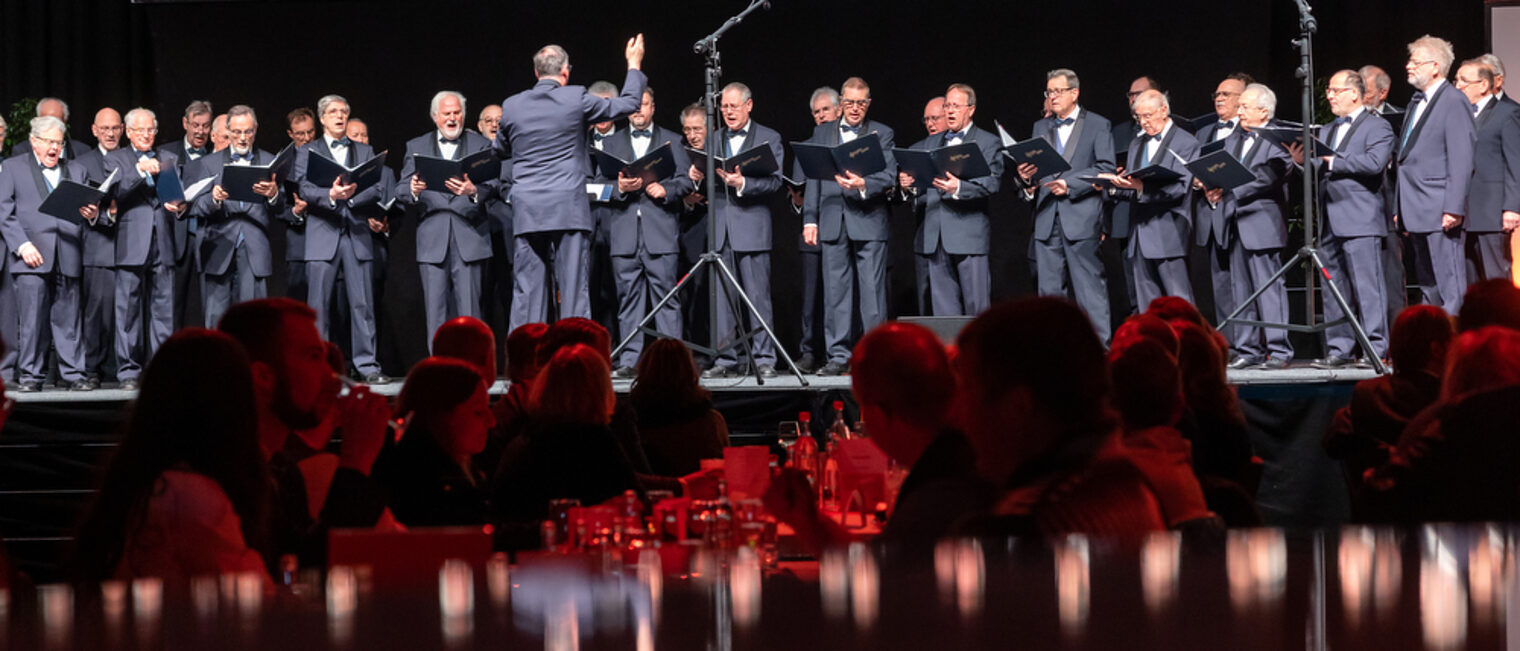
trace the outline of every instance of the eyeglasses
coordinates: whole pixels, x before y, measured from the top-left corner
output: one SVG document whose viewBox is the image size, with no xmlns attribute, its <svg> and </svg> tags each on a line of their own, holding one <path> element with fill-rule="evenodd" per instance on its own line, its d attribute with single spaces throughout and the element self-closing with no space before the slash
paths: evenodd
<svg viewBox="0 0 1520 651">
<path fill-rule="evenodd" d="M 1327 96 L 1335 96 L 1341 93 L 1354 90 L 1352 87 L 1332 87 L 1327 87 L 1326 92 Z"/>
<path fill-rule="evenodd" d="M 725 104 L 720 104 L 720 110 L 725 111 L 731 111 L 738 110 L 743 108 L 744 104 Z"/>
<path fill-rule="evenodd" d="M 129 127 L 125 130 L 130 133 L 141 134 L 155 134 L 159 131 L 157 127 Z"/>
<path fill-rule="evenodd" d="M 1052 98 L 1071 91 L 1075 91 L 1076 88 L 1066 87 L 1064 88 L 1047 89 L 1043 94 L 1045 98 Z"/>
<path fill-rule="evenodd" d="M 944 119 L 944 115 L 926 115 L 922 117 L 922 122 L 926 123 L 935 122 Z"/>
<path fill-rule="evenodd" d="M 1463 89 L 1470 86 L 1483 82 L 1484 80 L 1480 79 L 1468 80 L 1457 77 L 1455 80 L 1453 85 L 1459 89 Z"/>
<path fill-rule="evenodd" d="M 249 129 L 245 130 L 239 129 L 229 129 L 229 134 L 235 137 L 247 136 L 251 136 L 255 135 L 256 131 L 255 129 Z"/>
<path fill-rule="evenodd" d="M 1417 67 L 1429 63 L 1433 64 L 1437 64 L 1439 62 L 1435 60 L 1416 60 L 1410 59 L 1406 65 L 1406 67 Z"/>
<path fill-rule="evenodd" d="M 109 132 L 119 132 L 124 130 L 124 125 L 119 125 L 104 126 L 94 127 L 102 131 Z"/>
<path fill-rule="evenodd" d="M 57 146 L 61 147 L 65 141 L 61 139 L 44 138 L 35 135 L 30 138 L 47 146 Z"/>
<path fill-rule="evenodd" d="M 957 110 L 967 108 L 973 105 L 956 103 L 947 102 L 943 104 L 944 109 L 949 110 Z"/>
<path fill-rule="evenodd" d="M 869 99 L 845 99 L 840 101 L 842 106 L 849 107 L 865 107 L 869 105 L 870 101 Z"/>
</svg>

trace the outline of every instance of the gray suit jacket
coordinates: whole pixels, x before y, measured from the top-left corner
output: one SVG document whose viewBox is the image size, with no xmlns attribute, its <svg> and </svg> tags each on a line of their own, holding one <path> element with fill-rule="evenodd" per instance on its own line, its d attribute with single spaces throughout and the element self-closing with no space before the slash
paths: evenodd
<svg viewBox="0 0 1520 651">
<path fill-rule="evenodd" d="M 202 272 L 217 275 L 227 274 L 240 239 L 249 254 L 249 264 L 255 276 L 268 277 L 272 272 L 272 254 L 268 234 L 273 216 L 284 210 L 284 194 L 277 195 L 273 203 L 266 201 L 246 202 L 229 199 L 219 204 L 212 198 L 212 189 L 207 189 L 195 198 L 190 209 L 190 216 L 201 219 L 203 224 L 197 253 L 198 267 Z M 196 160 L 201 173 L 218 177 L 212 185 L 220 185 L 223 166 L 231 164 L 232 151 L 230 147 Z M 253 165 L 269 165 L 275 156 L 264 150 L 254 150 Z"/>
<path fill-rule="evenodd" d="M 82 234 L 82 247 L 85 267 L 113 267 L 115 263 L 115 243 L 116 223 L 109 219 L 99 219 L 95 225 L 86 227 Z M 90 184 L 97 185 L 103 182 L 109 173 L 106 168 L 105 155 L 96 148 L 79 157 L 77 161 L 85 167 L 87 178 Z"/>
<path fill-rule="evenodd" d="M 1055 219 L 1060 218 L 1062 234 L 1068 240 L 1096 239 L 1100 236 L 1103 204 L 1102 195 L 1090 185 L 1074 181 L 1080 177 L 1115 171 L 1115 156 L 1111 125 L 1106 118 L 1081 108 L 1068 138 L 1068 142 L 1062 157 L 1073 167 L 1071 171 L 1043 176 L 1033 180 L 1035 190 L 1032 197 L 1019 193 L 1033 202 L 1035 239 L 1045 241 L 1053 235 Z M 1054 118 L 1044 118 L 1033 124 L 1032 136 L 1044 136 L 1054 145 L 1058 142 Z M 1068 178 L 1068 194 L 1064 197 L 1055 195 L 1042 186 L 1045 182 Z"/>
<path fill-rule="evenodd" d="M 179 260 L 185 252 L 186 242 L 184 230 L 176 227 L 177 218 L 160 204 L 155 189 L 148 184 L 136 168 L 140 154 L 129 146 L 110 152 L 105 161 L 107 172 L 119 169 L 113 189 L 113 197 L 117 204 L 116 266 L 140 266 L 145 264 L 152 243 L 156 240 L 161 260 L 167 262 Z M 160 166 L 177 166 L 178 160 L 171 153 L 157 152 Z"/>
<path fill-rule="evenodd" d="M 444 262 L 450 241 L 454 244 L 462 261 L 471 262 L 487 259 L 491 256 L 489 201 L 496 195 L 499 185 L 496 180 L 477 184 L 477 197 L 472 201 L 470 197 L 455 195 L 445 189 L 424 189 L 415 200 L 411 194 L 410 183 L 416 167 L 414 155 L 441 156 L 438 131 L 434 130 L 407 142 L 405 159 L 399 179 L 394 188 L 394 195 L 401 204 L 419 206 L 416 239 L 416 258 L 418 262 L 440 264 Z M 491 147 L 491 143 L 483 136 L 472 131 L 465 131 L 460 138 L 462 142 L 456 150 L 456 160 Z"/>
<path fill-rule="evenodd" d="M 38 211 L 50 191 L 33 152 L 5 160 L 0 171 L 0 235 L 4 236 L 8 269 L 11 274 L 48 274 L 56 270 L 66 277 L 79 278 L 82 271 L 81 226 Z M 86 181 L 87 170 L 76 161 L 60 161 L 60 180 Z M 41 254 L 44 261 L 40 267 L 32 268 L 25 264 L 15 251 L 28 240 Z M 101 220 L 110 219 L 102 214 Z"/>
<path fill-rule="evenodd" d="M 679 133 L 651 125 L 652 134 L 647 152 L 669 142 L 675 174 L 659 181 L 666 194 L 661 200 L 654 200 L 643 190 L 630 194 L 617 193 L 607 207 L 608 220 L 604 227 L 608 230 L 610 254 L 617 256 L 635 256 L 640 240 L 651 255 L 679 253 L 678 232 L 679 218 L 683 203 L 682 199 L 693 190 L 693 184 L 687 172 L 691 164 Z M 626 161 L 635 160 L 630 129 L 619 129 L 603 142 L 603 151 Z M 604 174 L 601 178 L 615 184 L 616 178 Z"/>
<path fill-rule="evenodd" d="M 1148 183 L 1139 194 L 1130 190 L 1109 190 L 1109 197 L 1130 202 L 1132 233 L 1128 247 L 1130 255 L 1138 255 L 1146 259 L 1161 259 L 1182 257 L 1187 254 L 1190 224 L 1186 200 L 1193 177 L 1183 165 L 1166 151 L 1170 150 L 1185 160 L 1191 160 L 1197 156 L 1198 142 L 1174 120 L 1164 133 L 1153 163 L 1158 163 L 1182 175 L 1180 179 L 1169 183 Z M 1131 171 L 1138 170 L 1142 149 L 1147 142 L 1147 136 L 1143 134 L 1131 142 L 1127 154 Z"/>
<path fill-rule="evenodd" d="M 323 135 L 318 137 L 297 151 L 292 178 L 299 181 L 301 197 L 307 202 L 305 237 L 305 261 L 329 261 L 335 258 L 341 233 L 347 232 L 358 260 L 365 261 L 373 259 L 372 237 L 367 220 L 354 212 L 354 208 L 379 202 L 386 191 L 383 181 L 357 192 L 347 200 L 334 203 L 329 197 L 330 188 L 318 187 L 306 179 L 310 156 L 320 156 L 332 160 L 332 153 Z M 350 167 L 368 160 L 375 155 L 370 145 L 356 142 L 348 147 L 348 160 L 339 162 Z"/>
<path fill-rule="evenodd" d="M 987 255 L 990 245 L 990 230 L 989 209 L 990 197 L 999 191 L 1003 167 L 1003 158 L 996 149 L 1002 144 L 998 136 L 972 124 L 963 142 L 974 142 L 989 163 L 992 175 L 971 179 L 962 179 L 957 197 L 931 187 L 919 193 L 914 203 L 924 207 L 924 233 L 916 252 L 922 255 L 931 255 L 942 242 L 947 253 L 958 255 Z M 929 138 L 919 143 L 922 149 L 934 149 L 944 146 L 949 131 Z"/>
<path fill-rule="evenodd" d="M 771 195 L 783 189 L 780 169 L 762 177 L 746 176 L 743 194 L 739 195 L 718 178 L 717 183 L 718 195 L 710 201 L 711 213 L 717 220 L 717 238 L 714 249 L 721 249 L 727 241 L 736 252 L 769 252 L 772 246 Z M 784 159 L 780 134 L 756 122 L 751 118 L 749 130 L 741 147 L 735 151 L 728 151 L 728 139 L 724 128 L 710 133 L 707 142 L 725 157 L 742 153 L 762 143 L 767 143 L 778 164 Z M 706 186 L 704 181 L 698 192 Z"/>
<path fill-rule="evenodd" d="M 1396 156 L 1397 172 L 1397 214 L 1405 228 L 1412 233 L 1432 233 L 1440 231 L 1443 213 L 1467 216 L 1468 187 L 1473 175 L 1475 129 L 1469 102 L 1464 95 L 1449 83 L 1442 81 L 1416 123 L 1410 126 L 1406 117 L 1406 129 L 1411 129 Z"/>
<path fill-rule="evenodd" d="M 1386 169 L 1392 154 L 1395 136 L 1391 126 L 1381 116 L 1365 110 L 1351 125 L 1336 150 L 1333 163 L 1326 167 L 1318 158 L 1307 161 L 1322 179 L 1319 189 L 1327 226 L 1325 234 L 1340 237 L 1386 236 L 1389 226 L 1385 207 Z M 1321 128 L 1320 140 L 1331 142 L 1334 137 L 1333 124 Z"/>
<path fill-rule="evenodd" d="M 1491 98 L 1476 120 L 1476 139 L 1474 150 L 1473 176 L 1469 189 L 1466 229 L 1475 232 L 1502 233 L 1502 212 L 1507 211 L 1520 211 L 1520 104 Z"/>
<path fill-rule="evenodd" d="M 495 146 L 504 158 L 512 161 L 513 228 L 516 234 L 564 230 L 591 231 L 593 226 L 589 203 L 585 194 L 585 183 L 591 172 L 587 150 L 588 126 L 593 123 L 619 119 L 639 109 L 647 79 L 641 71 L 629 69 L 620 94 L 613 98 L 600 98 L 588 94 L 583 86 L 561 86 L 553 79 L 541 79 L 530 89 L 507 98 L 502 105 L 503 113 Z"/>
<path fill-rule="evenodd" d="M 1246 250 L 1257 251 L 1280 248 L 1287 244 L 1287 198 L 1285 182 L 1294 163 L 1284 148 L 1261 136 L 1257 136 L 1252 149 L 1244 154 L 1242 163 L 1255 174 L 1255 180 L 1223 194 L 1220 206 L 1225 218 L 1224 224 L 1215 224 L 1223 229 L 1225 246 L 1229 246 L 1234 237 L 1239 237 Z M 1225 138 L 1225 148 L 1238 153 L 1249 136 L 1245 130 L 1237 129 Z"/>
<path fill-rule="evenodd" d="M 887 166 L 881 171 L 866 177 L 865 199 L 856 191 L 845 191 L 833 180 L 808 180 L 804 191 L 803 223 L 819 226 L 819 241 L 836 242 L 844 232 L 854 241 L 887 241 L 889 232 L 887 201 L 889 195 L 896 186 L 896 163 L 892 153 L 896 136 L 891 128 L 878 122 L 867 120 L 861 124 L 860 134 L 875 132 L 880 140 Z M 840 128 L 842 119 L 816 126 L 814 132 L 807 142 L 829 146 L 840 145 Z"/>
</svg>

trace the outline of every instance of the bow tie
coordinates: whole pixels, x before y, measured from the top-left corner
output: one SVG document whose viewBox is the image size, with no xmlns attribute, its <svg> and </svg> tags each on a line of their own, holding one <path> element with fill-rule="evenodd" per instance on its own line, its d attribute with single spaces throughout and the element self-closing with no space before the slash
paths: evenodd
<svg viewBox="0 0 1520 651">
<path fill-rule="evenodd" d="M 187 155 L 200 156 L 205 156 L 208 152 L 207 148 L 203 147 L 192 147 L 186 149 Z"/>
<path fill-rule="evenodd" d="M 1350 124 L 1352 120 L 1349 116 L 1342 116 L 1333 121 L 1332 126 L 1333 128 L 1337 128 L 1342 125 Z"/>
<path fill-rule="evenodd" d="M 156 152 L 152 151 L 147 151 L 145 152 L 138 152 L 139 159 L 148 158 L 156 158 Z"/>
<path fill-rule="evenodd" d="M 959 132 L 948 132 L 946 135 L 946 141 L 953 139 L 965 140 L 967 136 L 967 131 L 961 131 Z"/>
<path fill-rule="evenodd" d="M 56 171 L 58 170 L 59 166 L 55 164 L 54 166 L 48 166 L 39 164 L 40 168 L 45 172 Z"/>
<path fill-rule="evenodd" d="M 652 129 L 635 129 L 630 132 L 630 137 L 645 138 L 652 138 Z"/>
<path fill-rule="evenodd" d="M 609 135 L 594 131 L 590 134 L 594 142 L 600 142 L 605 139 Z"/>
<path fill-rule="evenodd" d="M 1480 106 L 1473 102 L 1470 106 L 1475 117 L 1480 111 Z"/>
<path fill-rule="evenodd" d="M 352 140 L 346 137 L 345 138 L 337 139 L 332 141 L 329 146 L 331 148 L 344 147 L 348 147 L 352 145 Z"/>
<path fill-rule="evenodd" d="M 439 139 L 439 143 L 443 145 L 458 145 L 460 140 L 459 138 L 450 139 L 441 137 Z"/>
<path fill-rule="evenodd" d="M 730 129 L 726 132 L 729 138 L 737 138 L 746 137 L 748 132 L 747 129 L 740 129 L 736 130 Z"/>
<path fill-rule="evenodd" d="M 1416 91 L 1411 95 L 1410 105 L 1412 106 L 1417 103 L 1424 101 L 1426 97 L 1425 93 L 1422 91 Z"/>
<path fill-rule="evenodd" d="M 846 132 L 859 134 L 861 127 L 861 125 L 850 126 L 841 122 L 839 127 L 841 132 Z"/>
<path fill-rule="evenodd" d="M 252 162 L 254 157 L 252 150 L 243 154 L 232 153 L 231 157 L 234 162 L 239 161 L 243 161 Z"/>
<path fill-rule="evenodd" d="M 1235 129 L 1235 121 L 1219 121 L 1216 125 L 1216 129 Z"/>
<path fill-rule="evenodd" d="M 1061 118 L 1054 119 L 1056 129 L 1062 126 L 1072 125 L 1075 121 L 1075 117 L 1068 117 L 1063 119 Z"/>
</svg>

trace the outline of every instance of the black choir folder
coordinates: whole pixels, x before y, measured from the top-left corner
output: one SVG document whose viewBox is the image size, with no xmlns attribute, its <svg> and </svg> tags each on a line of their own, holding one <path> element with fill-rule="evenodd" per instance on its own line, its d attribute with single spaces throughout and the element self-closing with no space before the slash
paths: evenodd
<svg viewBox="0 0 1520 651">
<path fill-rule="evenodd" d="M 452 178 L 468 178 L 472 183 L 479 184 L 498 179 L 500 175 L 501 162 L 492 149 L 487 148 L 456 160 L 420 154 L 414 154 L 415 175 L 423 182 L 427 189 L 447 192 L 446 181 Z"/>
<path fill-rule="evenodd" d="M 229 200 L 249 202 L 267 201 L 267 198 L 253 192 L 253 185 L 260 182 L 269 181 L 272 175 L 276 182 L 288 178 L 295 158 L 295 148 L 289 144 L 281 150 L 268 165 L 236 165 L 228 164 L 223 166 L 220 184 L 228 195 Z"/>
<path fill-rule="evenodd" d="M 791 142 L 796 159 L 807 179 L 833 180 L 835 176 L 850 173 L 863 177 L 886 169 L 886 161 L 879 137 L 875 131 L 845 143 L 831 146 L 804 142 Z"/>
<path fill-rule="evenodd" d="M 968 179 L 988 176 L 992 173 L 988 163 L 975 142 L 964 142 L 957 145 L 946 146 L 929 151 L 897 148 L 893 150 L 900 169 L 914 175 L 914 186 L 922 189 L 931 187 L 934 179 L 943 177 L 948 173 L 962 179 Z"/>
<path fill-rule="evenodd" d="M 994 121 L 1002 143 L 1001 152 L 1017 165 L 1027 163 L 1034 165 L 1036 169 L 1035 179 L 1072 170 L 1070 165 L 1049 140 L 1042 136 L 1037 136 L 1022 142 L 1016 141 L 999 122 Z"/>
<path fill-rule="evenodd" d="M 1142 169 L 1120 175 L 1124 177 L 1142 181 L 1146 183 L 1164 183 L 1177 180 L 1183 176 L 1179 173 L 1156 162 Z M 1114 187 L 1110 179 L 1096 176 L 1078 177 L 1080 181 L 1092 184 L 1101 188 Z M 1174 152 L 1167 150 L 1169 154 L 1176 156 Z"/>
<path fill-rule="evenodd" d="M 770 149 L 768 142 L 763 142 L 736 155 L 725 158 L 714 156 L 714 166 L 730 173 L 738 171 L 746 176 L 759 177 L 767 175 L 779 170 L 779 163 Z M 708 156 L 705 152 L 687 147 L 693 165 L 699 170 L 704 172 Z"/>
<path fill-rule="evenodd" d="M 1253 133 L 1287 148 L 1290 144 L 1298 144 L 1302 145 L 1304 141 L 1302 128 L 1297 126 L 1289 127 L 1269 126 L 1250 128 Z M 1329 156 L 1334 154 L 1334 148 L 1317 137 L 1312 140 L 1313 145 L 1305 147 L 1305 157 Z"/>
<path fill-rule="evenodd" d="M 40 212 L 74 224 L 81 224 L 85 221 L 79 212 L 84 206 L 94 204 L 98 205 L 102 203 L 114 182 L 119 170 L 115 170 L 97 187 L 66 179 L 50 192 L 39 208 Z"/>
<path fill-rule="evenodd" d="M 592 149 L 592 153 L 597 164 L 598 172 L 604 178 L 615 179 L 621 176 L 641 179 L 646 186 L 674 176 L 677 172 L 671 146 L 667 140 L 656 148 L 650 150 L 643 156 L 632 162 L 625 161 L 602 150 Z"/>
<path fill-rule="evenodd" d="M 1255 175 L 1232 155 L 1228 151 L 1218 150 L 1203 155 L 1191 162 L 1182 161 L 1186 168 L 1208 189 L 1217 189 L 1232 190 L 1256 180 Z M 1183 160 L 1178 155 L 1178 161 Z"/>
<path fill-rule="evenodd" d="M 357 191 L 362 191 L 374 185 L 380 181 L 385 159 L 388 151 L 383 151 L 363 163 L 351 168 L 345 166 L 313 152 L 308 154 L 309 159 L 306 180 L 320 188 L 329 188 L 340 178 L 344 179 L 345 184 L 357 184 Z"/>
</svg>

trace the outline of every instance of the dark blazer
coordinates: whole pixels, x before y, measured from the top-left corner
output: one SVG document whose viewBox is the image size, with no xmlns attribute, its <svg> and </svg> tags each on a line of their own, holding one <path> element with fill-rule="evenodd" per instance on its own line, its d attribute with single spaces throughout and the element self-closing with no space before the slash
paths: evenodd
<svg viewBox="0 0 1520 651">
<path fill-rule="evenodd" d="M 147 184 L 137 169 L 139 154 L 130 145 L 112 152 L 105 159 L 106 171 L 119 170 L 113 189 L 114 198 L 117 204 L 116 266 L 140 266 L 145 264 L 151 243 L 156 240 L 161 260 L 168 261 L 179 260 L 187 247 L 184 229 L 176 229 L 176 217 L 160 204 L 155 189 Z M 161 165 L 177 166 L 178 160 L 173 154 L 159 152 L 157 156 Z"/>
<path fill-rule="evenodd" d="M 1198 146 L 1196 139 L 1173 121 L 1168 125 L 1157 150 L 1155 163 L 1182 174 L 1178 180 L 1165 184 L 1148 183 L 1140 194 L 1127 190 L 1111 190 L 1110 195 L 1117 200 L 1130 200 L 1132 235 L 1129 245 L 1129 252 L 1147 259 L 1160 259 L 1182 257 L 1187 254 L 1190 223 L 1185 200 L 1191 187 L 1192 176 L 1177 158 L 1166 153 L 1169 149 L 1185 160 L 1196 158 Z M 1127 154 L 1131 170 L 1138 169 L 1137 165 L 1148 137 L 1143 134 L 1131 142 Z"/>
<path fill-rule="evenodd" d="M 1105 228 L 1108 235 L 1117 238 L 1128 238 L 1131 232 L 1130 209 L 1128 202 L 1105 202 L 1106 222 Z M 1128 120 L 1122 123 L 1114 125 L 1112 132 L 1117 167 L 1117 153 L 1122 152 L 1126 154 L 1130 143 L 1140 132 L 1139 127 L 1132 121 Z"/>
<path fill-rule="evenodd" d="M 619 96 L 612 98 L 601 98 L 588 94 L 582 85 L 561 86 L 554 79 L 540 79 L 532 88 L 509 97 L 502 103 L 503 113 L 495 145 L 504 159 L 511 158 L 514 183 L 511 196 L 514 212 L 514 232 L 519 234 L 563 230 L 591 231 L 593 227 L 589 203 L 585 194 L 585 181 L 591 174 L 586 133 L 590 124 L 624 117 L 639 108 L 646 83 L 646 76 L 638 70 L 628 70 Z"/>
<path fill-rule="evenodd" d="M 714 248 L 721 249 L 727 241 L 736 252 L 770 252 L 772 242 L 772 231 L 770 195 L 781 190 L 783 186 L 779 165 L 783 160 L 782 142 L 779 133 L 751 119 L 745 139 L 738 151 L 728 151 L 729 146 L 725 128 L 711 132 L 708 136 L 709 149 L 723 157 L 739 154 L 762 143 L 767 143 L 778 164 L 778 170 L 762 177 L 747 176 L 742 196 L 716 178 L 718 195 L 710 199 L 711 214 L 717 218 L 717 238 Z M 705 177 L 698 191 L 706 189 Z"/>
<path fill-rule="evenodd" d="M 212 198 L 212 189 L 207 189 L 195 198 L 190 209 L 190 216 L 201 219 L 204 227 L 201 231 L 198 260 L 200 271 L 214 275 L 226 274 L 240 239 L 247 250 L 251 269 L 256 277 L 269 277 L 272 273 L 272 254 L 269 238 L 271 218 L 284 210 L 284 194 L 277 195 L 273 203 L 266 201 L 246 202 L 229 199 L 219 204 Z M 231 164 L 232 152 L 231 147 L 204 157 L 196 161 L 201 173 L 217 177 L 212 185 L 220 185 L 222 168 Z M 252 165 L 269 165 L 275 156 L 264 150 L 255 150 Z"/>
<path fill-rule="evenodd" d="M 174 155 L 179 162 L 179 169 L 184 181 L 188 184 L 205 176 L 191 176 L 185 175 L 185 170 L 191 169 L 193 165 L 212 155 L 209 142 L 206 148 L 209 153 L 199 156 L 193 161 L 187 153 L 184 137 L 160 146 L 156 149 L 162 154 L 166 152 Z"/>
<path fill-rule="evenodd" d="M 632 194 L 616 194 L 607 206 L 607 221 L 604 225 L 609 234 L 610 255 L 618 256 L 636 255 L 638 244 L 641 240 L 649 253 L 657 255 L 679 253 L 678 233 L 679 217 L 683 204 L 682 198 L 691 192 L 694 186 L 687 173 L 691 164 L 682 141 L 681 134 L 652 125 L 649 152 L 665 143 L 670 143 L 675 171 L 673 175 L 659 181 L 667 194 L 660 200 L 653 199 L 642 189 Z M 619 129 L 603 141 L 603 151 L 626 161 L 635 159 L 630 129 Z M 615 185 L 616 178 L 601 176 Z"/>
<path fill-rule="evenodd" d="M 1502 211 L 1520 211 L 1520 105 L 1495 98 L 1490 100 L 1476 118 L 1476 141 L 1474 147 L 1473 177 L 1469 187 L 1466 230 L 1476 232 L 1503 232 Z"/>
<path fill-rule="evenodd" d="M 116 222 L 109 219 L 99 219 L 94 226 L 86 227 L 83 232 L 82 250 L 85 267 L 112 267 L 115 263 L 115 244 Z M 110 172 L 106 170 L 105 155 L 96 147 L 80 157 L 76 160 L 85 167 L 88 182 L 93 185 L 99 185 Z"/>
<path fill-rule="evenodd" d="M 442 156 L 438 143 L 439 132 L 435 130 L 407 141 L 405 158 L 399 179 L 394 188 L 394 195 L 399 203 L 419 206 L 416 239 L 416 258 L 419 263 L 443 264 L 451 241 L 464 262 L 473 262 L 490 258 L 491 250 L 488 202 L 498 191 L 498 182 L 494 180 L 477 184 L 477 197 L 472 201 L 470 197 L 455 195 L 446 189 L 425 189 L 414 199 L 411 193 L 410 182 L 416 168 L 414 155 Z M 492 145 L 485 137 L 472 131 L 464 131 L 460 137 L 462 141 L 456 149 L 456 160 L 486 149 Z"/>
<path fill-rule="evenodd" d="M 924 235 L 916 251 L 922 255 L 932 255 L 941 241 L 947 253 L 959 255 L 985 255 L 989 252 L 990 232 L 989 205 L 991 196 L 999 191 L 1003 167 L 1002 157 L 997 151 L 1001 143 L 998 136 L 972 124 L 963 142 L 974 142 L 989 162 L 992 175 L 973 179 L 962 179 L 957 198 L 932 187 L 919 193 L 914 204 L 924 206 Z M 948 131 L 920 142 L 924 149 L 934 149 L 944 146 Z"/>
<path fill-rule="evenodd" d="M 1060 218 L 1063 236 L 1069 240 L 1094 239 L 1100 237 L 1103 204 L 1102 193 L 1095 191 L 1091 185 L 1074 181 L 1080 177 L 1115 171 L 1115 158 L 1112 127 L 1107 119 L 1080 107 L 1062 156 L 1073 169 L 1067 172 L 1048 175 L 1032 180 L 1036 185 L 1033 197 L 1034 237 L 1041 241 L 1049 239 L 1054 231 L 1055 219 Z M 1044 118 L 1035 123 L 1031 132 L 1034 136 L 1045 136 L 1053 146 L 1058 142 L 1054 118 Z M 1056 196 L 1042 186 L 1045 182 L 1068 178 L 1068 194 L 1064 197 Z"/>
<path fill-rule="evenodd" d="M 298 150 L 291 178 L 299 180 L 301 196 L 307 203 L 305 236 L 307 261 L 329 261 L 335 258 L 340 235 L 347 231 L 358 260 L 373 260 L 372 238 L 367 220 L 354 212 L 353 208 L 381 201 L 385 191 L 382 182 L 357 192 L 351 198 L 334 204 L 329 197 L 330 188 L 318 187 L 306 179 L 310 156 L 316 155 L 333 160 L 325 136 L 320 136 Z M 348 161 L 337 161 L 350 167 L 366 161 L 375 155 L 370 145 L 354 142 L 348 148 Z"/>
<path fill-rule="evenodd" d="M 56 270 L 65 277 L 78 278 L 82 273 L 81 226 L 40 212 L 40 207 L 50 191 L 34 154 L 30 152 L 7 159 L 0 170 L 0 233 L 5 241 L 7 268 L 11 274 L 49 274 Z M 75 161 L 60 161 L 60 180 L 84 181 L 88 177 L 85 167 Z M 41 266 L 32 269 L 14 252 L 29 240 L 45 259 Z M 102 215 L 100 220 L 109 220 L 108 216 Z"/>
<path fill-rule="evenodd" d="M 385 492 L 388 504 L 398 521 L 409 527 L 464 526 L 488 523 L 488 490 L 484 474 L 472 467 L 467 470 L 451 459 L 436 446 L 427 432 L 417 432 L 418 439 L 406 438 L 399 444 L 384 451 L 375 466 L 375 480 Z"/>
<path fill-rule="evenodd" d="M 1190 183 L 1188 204 L 1195 243 L 1201 247 L 1209 245 L 1211 241 L 1220 247 L 1228 246 L 1230 236 L 1227 232 L 1226 225 L 1225 204 L 1210 206 L 1202 192 L 1193 191 Z M 1200 147 L 1217 142 L 1217 137 L 1219 120 L 1214 120 L 1192 132 Z M 1225 138 L 1240 132 L 1239 119 L 1233 120 L 1236 125 Z M 1187 124 L 1183 122 L 1173 124 Z"/>
<path fill-rule="evenodd" d="M 639 486 L 632 467 L 609 427 L 586 425 L 537 425 L 527 434 L 513 441 L 504 457 L 492 488 L 493 508 L 500 519 L 511 522 L 537 523 L 546 518 L 549 499 L 576 498 L 584 505 L 595 505 Z"/>
<path fill-rule="evenodd" d="M 1432 233 L 1441 231 L 1442 214 L 1467 215 L 1468 188 L 1473 175 L 1475 130 L 1470 105 L 1465 96 L 1449 83 L 1442 81 L 1420 116 L 1396 156 L 1397 172 L 1397 213 L 1404 228 L 1413 233 Z"/>
<path fill-rule="evenodd" d="M 860 135 L 875 132 L 880 140 L 887 165 L 883 170 L 865 177 L 865 199 L 856 191 L 844 191 L 834 180 L 807 180 L 804 192 L 803 224 L 819 226 L 819 241 L 834 242 L 839 240 L 843 231 L 854 241 L 886 241 L 890 232 L 887 204 L 889 195 L 896 186 L 896 164 L 891 150 L 895 145 L 895 134 L 889 126 L 867 119 L 861 125 Z M 814 132 L 807 142 L 829 146 L 839 145 L 842 119 L 815 126 Z"/>
<path fill-rule="evenodd" d="M 1384 236 L 1388 233 L 1384 194 L 1387 178 L 1385 172 L 1393 151 L 1396 136 L 1386 120 L 1370 111 L 1364 111 L 1351 124 L 1342 142 L 1338 143 L 1333 163 L 1326 167 L 1318 158 L 1307 161 L 1323 180 L 1319 187 L 1329 234 L 1339 237 Z M 1333 124 L 1321 128 L 1320 139 L 1328 143 L 1334 138 Z"/>
<path fill-rule="evenodd" d="M 1236 236 L 1247 250 L 1256 251 L 1280 248 L 1287 244 L 1287 198 L 1285 182 L 1294 163 L 1285 149 L 1264 137 L 1257 136 L 1255 144 L 1241 162 L 1257 176 L 1255 180 L 1225 193 L 1221 200 L 1225 221 L 1213 225 L 1224 233 L 1223 244 L 1228 247 Z M 1240 151 L 1249 134 L 1240 128 L 1225 138 L 1225 147 L 1233 151 Z"/>
</svg>

